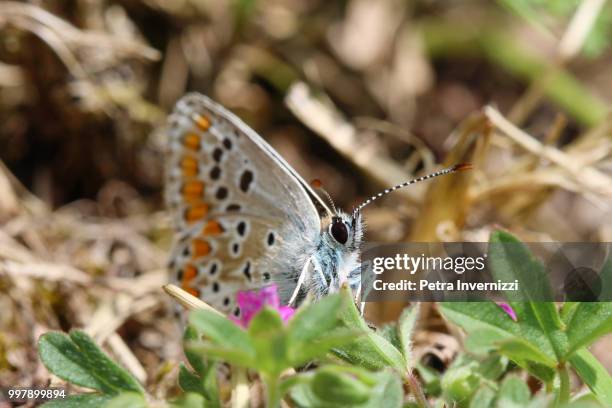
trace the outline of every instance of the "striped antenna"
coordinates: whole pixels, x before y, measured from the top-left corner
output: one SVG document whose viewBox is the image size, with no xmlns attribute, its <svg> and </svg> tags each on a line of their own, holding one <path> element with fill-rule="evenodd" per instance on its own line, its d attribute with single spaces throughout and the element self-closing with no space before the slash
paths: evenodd
<svg viewBox="0 0 612 408">
<path fill-rule="evenodd" d="M 459 171 L 468 170 L 472 169 L 472 165 L 469 163 L 462 163 L 451 167 L 414 179 L 397 185 L 393 187 L 387 189 L 371 197 L 358 206 L 353 212 L 353 215 L 355 215 L 359 212 L 366 206 L 376 200 L 394 191 L 407 186 L 423 181 L 440 176 L 450 174 Z"/>
</svg>

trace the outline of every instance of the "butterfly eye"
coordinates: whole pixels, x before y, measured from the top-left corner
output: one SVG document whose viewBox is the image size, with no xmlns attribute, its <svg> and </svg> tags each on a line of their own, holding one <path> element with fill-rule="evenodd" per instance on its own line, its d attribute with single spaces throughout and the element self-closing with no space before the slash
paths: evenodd
<svg viewBox="0 0 612 408">
<path fill-rule="evenodd" d="M 348 229 L 345 223 L 339 218 L 335 218 L 330 226 L 330 230 L 329 231 L 332 236 L 335 240 L 341 244 L 345 244 L 348 239 Z"/>
</svg>

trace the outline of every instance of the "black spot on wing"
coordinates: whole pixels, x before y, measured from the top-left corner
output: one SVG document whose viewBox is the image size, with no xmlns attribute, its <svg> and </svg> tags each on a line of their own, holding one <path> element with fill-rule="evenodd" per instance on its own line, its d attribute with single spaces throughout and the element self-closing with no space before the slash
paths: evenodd
<svg viewBox="0 0 612 408">
<path fill-rule="evenodd" d="M 239 186 L 242 191 L 246 193 L 249 189 L 254 179 L 253 172 L 249 170 L 245 170 L 242 174 L 240 178 L 240 181 Z"/>
<path fill-rule="evenodd" d="M 246 278 L 250 281 L 252 280 L 251 269 L 251 265 L 250 261 L 247 261 L 243 269 L 243 272 Z"/>
<path fill-rule="evenodd" d="M 236 229 L 238 233 L 243 238 L 246 232 L 246 226 L 247 228 L 246 222 L 242 221 L 240 221 L 237 225 Z"/>
<path fill-rule="evenodd" d="M 231 212 L 236 212 L 241 210 L 241 206 L 238 204 L 232 203 L 234 204 L 231 204 L 226 207 L 226 211 Z"/>
<path fill-rule="evenodd" d="M 217 162 L 220 162 L 223 156 L 223 151 L 221 148 L 217 147 L 218 148 L 215 148 L 212 154 L 213 159 Z"/>
<path fill-rule="evenodd" d="M 215 196 L 218 200 L 222 200 L 228 197 L 228 190 L 226 187 L 222 186 L 220 186 L 217 190 Z"/>
<path fill-rule="evenodd" d="M 215 275 L 217 273 L 218 269 L 218 264 L 215 262 L 213 262 L 210 267 L 209 272 L 210 275 Z"/>
<path fill-rule="evenodd" d="M 213 180 L 217 180 L 220 178 L 221 174 L 221 169 L 219 166 L 215 166 L 211 169 L 210 174 L 210 178 Z"/>
</svg>

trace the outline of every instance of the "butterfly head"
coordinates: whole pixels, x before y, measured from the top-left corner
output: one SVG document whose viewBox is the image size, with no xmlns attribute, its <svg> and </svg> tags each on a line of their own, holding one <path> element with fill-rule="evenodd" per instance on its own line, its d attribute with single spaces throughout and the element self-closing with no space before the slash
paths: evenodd
<svg viewBox="0 0 612 408">
<path fill-rule="evenodd" d="M 359 256 L 363 233 L 363 221 L 360 213 L 346 213 L 334 209 L 334 212 L 323 220 L 320 238 L 314 255 L 312 259 L 313 272 L 311 276 L 310 290 L 318 297 L 337 292 L 343 284 L 348 283 L 354 292 L 358 290 L 360 283 L 360 271 Z"/>
<path fill-rule="evenodd" d="M 362 209 L 372 202 L 383 196 L 406 186 L 435 177 L 471 168 L 470 164 L 461 164 L 415 179 L 414 179 L 387 189 L 368 199 L 358 206 L 350 214 L 337 210 L 326 192 L 322 190 L 330 203 L 330 210 L 322 225 L 321 237 L 314 255 L 312 259 L 314 268 L 312 288 L 318 296 L 330 293 L 337 292 L 344 283 L 348 283 L 357 297 L 361 289 L 360 248 L 362 243 L 364 226 L 362 215 Z M 315 187 L 320 189 L 320 185 Z"/>
<path fill-rule="evenodd" d="M 341 251 L 353 251 L 359 249 L 362 240 L 363 232 L 363 226 L 361 214 L 360 212 L 348 214 L 338 210 L 331 218 L 326 230 L 327 240 L 331 246 L 336 248 Z"/>
</svg>

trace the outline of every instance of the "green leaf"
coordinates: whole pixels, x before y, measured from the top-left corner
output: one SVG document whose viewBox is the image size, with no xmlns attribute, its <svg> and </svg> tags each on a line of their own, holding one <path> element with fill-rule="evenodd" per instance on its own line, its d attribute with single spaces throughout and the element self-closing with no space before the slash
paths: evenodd
<svg viewBox="0 0 612 408">
<path fill-rule="evenodd" d="M 290 366 L 294 367 L 298 367 L 310 361 L 323 357 L 333 349 L 345 346 L 355 341 L 355 339 L 365 334 L 360 331 L 349 329 L 336 329 L 327 335 L 302 345 L 300 348 L 296 348 L 295 343 L 290 350 L 288 355 Z"/>
<path fill-rule="evenodd" d="M 299 347 L 303 344 L 307 343 L 314 339 L 322 337 L 330 331 L 338 326 L 340 322 L 338 317 L 340 308 L 342 303 L 342 299 L 340 295 L 336 294 L 327 297 L 318 302 L 298 309 L 296 313 L 291 319 L 288 324 L 289 339 L 290 347 Z"/>
<path fill-rule="evenodd" d="M 428 395 L 438 396 L 441 392 L 440 381 L 441 377 L 440 373 L 436 371 L 429 367 L 425 366 L 419 362 L 415 366 L 416 371 L 418 372 L 422 382 L 423 386 L 424 392 Z"/>
<path fill-rule="evenodd" d="M 410 362 L 411 358 L 412 336 L 418 318 L 419 310 L 419 304 L 417 303 L 403 310 L 398 321 L 397 331 L 401 346 L 401 350 L 406 360 Z"/>
<path fill-rule="evenodd" d="M 42 361 L 49 370 L 60 378 L 77 385 L 101 391 L 106 394 L 115 395 L 123 391 L 132 391 L 143 394 L 143 390 L 138 381 L 125 370 L 114 362 L 104 353 L 100 349 L 86 333 L 79 331 L 74 331 L 69 335 L 57 332 L 50 332 L 42 335 L 39 341 L 39 354 Z"/>
<path fill-rule="evenodd" d="M 567 327 L 575 312 L 577 308 L 580 303 L 578 302 L 564 302 L 560 310 L 560 312 L 561 318 L 566 327 Z"/>
<path fill-rule="evenodd" d="M 184 392 L 193 392 L 198 393 L 205 396 L 207 392 L 206 391 L 204 386 L 203 381 L 198 375 L 193 373 L 188 369 L 182 363 L 180 364 L 178 380 L 179 385 Z"/>
<path fill-rule="evenodd" d="M 515 408 L 521 408 L 527 405 L 531 397 L 531 393 L 525 382 L 516 376 L 511 375 L 505 378 L 501 385 L 498 395 L 497 405 L 500 407 Z"/>
<path fill-rule="evenodd" d="M 255 353 L 248 336 L 246 332 L 239 327 L 234 322 L 227 318 L 211 311 L 205 310 L 198 310 L 191 313 L 189 317 L 189 322 L 215 344 L 221 345 L 225 348 L 239 350 L 244 354 L 248 354 L 254 357 Z"/>
<path fill-rule="evenodd" d="M 552 383 L 556 376 L 556 371 L 549 367 L 532 361 L 528 361 L 524 363 L 519 362 L 518 365 L 525 369 L 531 374 L 546 384 L 552 384 Z"/>
<path fill-rule="evenodd" d="M 397 323 L 392 322 L 381 325 L 376 332 L 390 343 L 396 348 L 401 351 L 402 349 L 401 343 L 398 334 L 397 327 Z"/>
<path fill-rule="evenodd" d="M 376 373 L 377 384 L 372 388 L 370 400 L 363 407 L 372 408 L 378 408 L 382 407 L 389 408 L 398 408 L 402 407 L 403 395 L 402 383 L 399 376 L 396 372 L 387 369 L 381 372 Z"/>
<path fill-rule="evenodd" d="M 608 333 L 612 332 L 612 302 L 581 302 L 575 309 L 568 323 L 567 334 L 569 341 L 569 346 L 568 355 L 581 348 L 587 347 L 598 338 Z"/>
<path fill-rule="evenodd" d="M 445 317 L 466 330 L 468 334 L 476 330 L 485 330 L 491 340 L 496 336 L 500 339 L 521 338 L 531 344 L 533 351 L 541 355 L 539 360 L 556 360 L 556 355 L 547 336 L 543 333 L 539 323 L 535 322 L 533 318 L 525 318 L 526 315 L 534 316 L 524 309 L 531 306 L 518 302 L 513 302 L 512 306 L 519 317 L 519 321 L 515 322 L 497 305 L 492 302 L 447 302 L 440 304 L 440 309 Z"/>
<path fill-rule="evenodd" d="M 403 392 L 399 375 L 395 371 L 387 370 L 375 373 L 371 373 L 361 368 L 352 366 L 339 366 L 330 365 L 321 367 L 313 374 L 301 375 L 300 380 L 295 382 L 290 392 L 291 397 L 296 406 L 304 408 L 308 407 L 319 408 L 327 407 L 366 408 L 374 408 L 385 407 L 396 408 L 402 406 Z"/>
<path fill-rule="evenodd" d="M 480 377 L 477 372 L 477 364 L 473 363 L 454 367 L 449 367 L 442 377 L 441 382 L 442 392 L 445 399 L 452 404 L 456 403 L 460 406 L 465 406 L 470 400 L 475 393 L 480 383 Z"/>
<path fill-rule="evenodd" d="M 532 398 L 530 402 L 524 407 L 526 408 L 550 408 L 553 399 L 553 395 L 551 394 L 546 394 L 542 392 L 537 394 L 536 395 L 536 396 Z"/>
<path fill-rule="evenodd" d="M 349 288 L 343 288 L 341 292 L 344 301 L 340 314 L 340 319 L 346 328 L 357 330 L 366 334 L 357 338 L 352 342 L 343 346 L 335 348 L 333 351 L 337 356 L 353 364 L 374 370 L 378 370 L 388 367 L 392 367 L 402 372 L 406 372 L 407 368 L 407 364 L 403 356 L 398 349 L 383 337 L 372 331 L 365 322 L 356 308 L 352 300 L 352 295 Z"/>
<path fill-rule="evenodd" d="M 488 329 L 477 329 L 469 332 L 463 344 L 466 350 L 473 354 L 482 355 L 486 355 L 499 348 L 499 343 L 508 338 L 497 331 Z"/>
<path fill-rule="evenodd" d="M 95 393 L 87 394 L 72 395 L 65 398 L 46 402 L 40 407 L 47 408 L 96 408 L 103 407 L 105 403 L 112 399 L 112 396 Z"/>
<path fill-rule="evenodd" d="M 464 342 L 465 349 L 471 353 L 479 355 L 485 355 L 494 350 L 497 350 L 500 342 L 507 338 L 507 337 L 494 330 L 484 329 L 476 329 L 469 332 Z"/>
<path fill-rule="evenodd" d="M 578 397 L 571 401 L 566 404 L 564 404 L 559 408 L 605 408 L 596 398 L 593 394 L 587 394 Z"/>
<path fill-rule="evenodd" d="M 327 297 L 316 303 L 301 307 L 289 322 L 287 327 L 288 335 L 288 355 L 290 366 L 296 367 L 315 359 L 323 357 L 333 348 L 345 345 L 361 335 L 361 331 L 343 328 L 339 313 L 343 303 L 343 299 L 338 293 Z"/>
<path fill-rule="evenodd" d="M 604 406 L 612 406 L 612 378 L 605 368 L 601 364 L 587 349 L 582 349 L 577 351 L 569 358 L 569 362 L 583 381 L 590 389 L 593 393 Z"/>
<path fill-rule="evenodd" d="M 514 361 L 532 361 L 550 367 L 555 367 L 557 363 L 556 360 L 550 358 L 542 353 L 531 344 L 519 338 L 513 338 L 505 340 L 499 342 L 498 345 L 499 352 L 506 356 Z"/>
<path fill-rule="evenodd" d="M 525 307 L 522 314 L 524 320 L 520 325 L 521 328 L 527 326 L 535 326 L 535 321 L 539 325 L 541 332 L 547 338 L 548 342 L 552 347 L 557 360 L 562 361 L 566 354 L 569 348 L 569 343 L 565 330 L 565 326 L 562 322 L 556 306 L 553 302 L 526 302 L 521 305 Z M 519 313 L 517 305 L 515 311 Z M 515 307 L 514 301 L 511 306 Z"/>
<path fill-rule="evenodd" d="M 501 231 L 496 231 L 491 234 L 488 251 L 488 261 L 494 277 L 504 282 L 512 282 L 518 279 L 519 285 L 519 290 L 514 292 L 505 292 L 509 301 L 527 301 L 540 302 L 553 299 L 552 292 L 549 279 L 542 264 L 538 261 L 523 243 L 509 233 Z"/>
<path fill-rule="evenodd" d="M 282 320 L 278 312 L 270 307 L 265 307 L 257 313 L 250 323 L 248 331 L 251 343 L 255 349 L 257 358 L 254 362 L 258 370 L 275 377 L 290 366 L 288 359 L 287 337 L 284 328 Z"/>
<path fill-rule="evenodd" d="M 609 256 L 606 260 L 600 272 L 600 276 L 602 284 L 602 290 L 599 299 L 606 300 L 612 300 L 612 256 Z"/>
<path fill-rule="evenodd" d="M 187 326 L 184 333 L 183 338 L 183 343 L 184 353 L 188 361 L 191 366 L 197 373 L 201 375 L 206 372 L 207 366 L 206 362 L 198 353 L 193 353 L 185 346 L 189 343 L 194 342 L 201 339 L 201 337 L 195 328 L 191 326 Z"/>
<path fill-rule="evenodd" d="M 543 335 L 554 352 L 556 360 L 561 360 L 566 354 L 568 347 L 568 342 L 561 319 L 554 303 L 550 301 L 553 297 L 549 279 L 542 264 L 538 261 L 525 245 L 509 233 L 497 231 L 490 236 L 488 260 L 492 273 L 495 278 L 505 282 L 511 282 L 517 280 L 519 284 L 519 290 L 515 292 L 506 292 L 505 296 L 511 301 L 511 305 L 523 321 L 520 327 L 525 330 L 522 337 L 540 346 L 542 345 L 539 338 Z M 538 340 L 533 335 L 533 330 L 539 328 Z M 522 314 L 516 307 L 522 307 Z"/>
<path fill-rule="evenodd" d="M 350 374 L 342 371 L 333 366 L 328 367 L 324 366 L 316 371 L 311 384 L 312 393 L 320 400 L 332 404 L 341 404 L 352 405 L 361 404 L 365 402 L 369 399 L 371 386 Z"/>
<path fill-rule="evenodd" d="M 496 395 L 492 389 L 487 386 L 483 386 L 475 393 L 470 402 L 469 408 L 493 408 Z"/>
<path fill-rule="evenodd" d="M 497 381 L 506 371 L 508 367 L 509 361 L 507 357 L 495 354 L 490 355 L 480 362 L 479 368 L 479 372 L 481 376 L 485 378 L 493 381 Z"/>
<path fill-rule="evenodd" d="M 275 310 L 269 306 L 265 306 L 252 319 L 249 324 L 248 333 L 250 338 L 265 336 L 270 336 L 271 333 L 275 333 L 283 331 L 283 323 L 280 314 Z"/>
<path fill-rule="evenodd" d="M 241 367 L 250 368 L 257 368 L 255 363 L 256 359 L 253 355 L 232 348 L 228 348 L 214 344 L 210 342 L 192 342 L 186 344 L 186 350 L 192 353 L 199 355 L 203 359 L 211 359 L 217 361 L 223 361 L 234 364 Z"/>
<path fill-rule="evenodd" d="M 201 337 L 194 327 L 188 326 L 185 331 L 184 336 L 184 352 L 191 367 L 196 371 L 194 373 L 181 363 L 180 368 L 178 381 L 181 388 L 186 392 L 195 392 L 203 395 L 211 407 L 221 407 L 219 399 L 217 385 L 217 364 L 213 361 L 208 361 L 199 354 L 194 352 L 187 347 L 187 344 L 196 343 Z"/>
<path fill-rule="evenodd" d="M 131 392 L 123 393 L 113 398 L 104 404 L 102 408 L 145 408 L 148 406 L 145 400 L 143 395 Z"/>
<path fill-rule="evenodd" d="M 171 408 L 206 408 L 211 407 L 206 400 L 202 395 L 196 393 L 188 392 L 183 395 L 179 398 L 173 401 L 169 404 Z"/>
</svg>

